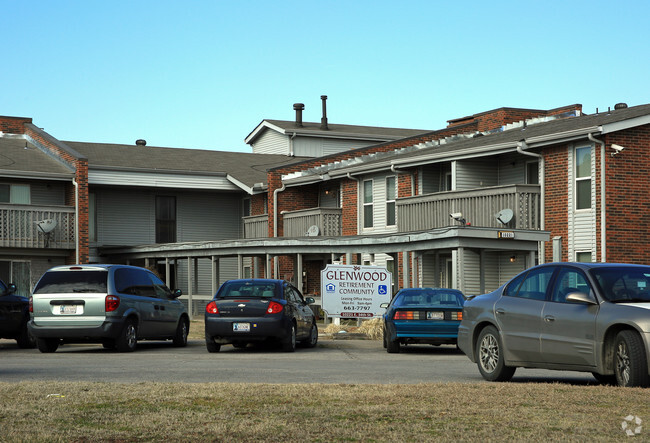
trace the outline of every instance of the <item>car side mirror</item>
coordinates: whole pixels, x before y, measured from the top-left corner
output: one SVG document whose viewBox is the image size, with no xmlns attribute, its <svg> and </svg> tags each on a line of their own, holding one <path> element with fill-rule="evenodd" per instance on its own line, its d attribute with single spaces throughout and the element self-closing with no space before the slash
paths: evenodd
<svg viewBox="0 0 650 443">
<path fill-rule="evenodd" d="M 315 299 L 312 297 L 306 297 L 305 300 L 306 304 L 313 304 L 315 303 Z"/>
<path fill-rule="evenodd" d="M 380 306 L 380 308 L 387 308 L 389 305 L 389 303 L 381 303 Z"/>
<path fill-rule="evenodd" d="M 176 289 L 172 294 L 173 298 L 179 298 L 182 294 L 182 290 L 180 289 Z"/>
<path fill-rule="evenodd" d="M 8 284 L 6 291 L 4 295 L 10 295 L 16 292 L 17 288 L 15 284 L 13 283 L 9 283 L 11 284 Z"/>
<path fill-rule="evenodd" d="M 580 292 L 574 292 L 566 295 L 566 301 L 571 302 L 579 303 L 583 304 L 596 305 L 598 304 L 596 300 L 588 294 Z"/>
</svg>

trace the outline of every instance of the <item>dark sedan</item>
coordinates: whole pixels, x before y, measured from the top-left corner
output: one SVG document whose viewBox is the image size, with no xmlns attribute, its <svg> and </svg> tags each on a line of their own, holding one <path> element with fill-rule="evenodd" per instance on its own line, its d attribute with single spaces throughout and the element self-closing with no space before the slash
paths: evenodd
<svg viewBox="0 0 650 443">
<path fill-rule="evenodd" d="M 381 306 L 387 308 L 384 317 L 384 346 L 390 354 L 400 352 L 400 344 L 429 344 L 433 345 L 450 344 L 456 344 L 459 324 L 462 317 L 463 304 L 465 299 L 461 291 L 453 289 L 429 288 L 407 288 L 399 291 L 389 304 Z"/>
<path fill-rule="evenodd" d="M 29 298 L 15 294 L 16 288 L 14 284 L 7 285 L 0 280 L 0 338 L 16 339 L 19 348 L 34 348 L 36 345 L 34 337 L 29 332 L 27 326 L 29 319 Z"/>
<path fill-rule="evenodd" d="M 458 345 L 471 361 L 476 362 L 483 378 L 493 381 L 507 381 L 512 377 L 517 367 L 527 367 L 591 372 L 598 381 L 626 386 L 648 386 L 650 379 L 650 266 L 600 263 L 549 263 L 528 269 L 492 293 L 478 296 L 466 302 L 459 332 Z"/>
<path fill-rule="evenodd" d="M 309 305 L 315 302 L 311 296 L 305 299 L 295 287 L 283 280 L 261 279 L 227 280 L 219 289 L 212 301 L 206 306 L 205 319 L 205 336 L 207 351 L 218 352 L 223 344 L 231 344 L 236 347 L 243 347 L 252 342 L 275 341 L 280 343 L 284 351 L 293 352 L 298 344 L 308 347 L 315 347 L 318 339 L 318 332 L 315 316 Z"/>
</svg>

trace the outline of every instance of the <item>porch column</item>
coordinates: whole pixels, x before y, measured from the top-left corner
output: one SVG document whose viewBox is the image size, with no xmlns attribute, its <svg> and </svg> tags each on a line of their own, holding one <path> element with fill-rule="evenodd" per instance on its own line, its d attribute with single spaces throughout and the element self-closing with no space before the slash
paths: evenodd
<svg viewBox="0 0 650 443">
<path fill-rule="evenodd" d="M 265 264 L 265 278 L 270 279 L 272 278 L 271 273 L 271 258 L 270 254 L 267 253 L 266 255 Z"/>
<path fill-rule="evenodd" d="M 402 254 L 403 276 L 403 288 L 408 288 L 409 286 L 410 274 L 409 263 L 409 259 L 410 255 L 409 252 L 405 251 Z"/>
<path fill-rule="evenodd" d="M 238 279 L 244 278 L 243 277 L 243 256 L 240 254 L 238 254 L 237 257 L 237 273 Z"/>
<path fill-rule="evenodd" d="M 458 279 L 457 277 L 458 284 L 458 288 L 461 292 L 465 293 L 464 274 L 465 261 L 464 252 L 464 248 L 459 246 L 458 251 L 458 258 L 456 262 Z"/>
<path fill-rule="evenodd" d="M 528 267 L 531 267 L 535 265 L 535 252 L 536 251 L 532 250 L 529 252 Z"/>
<path fill-rule="evenodd" d="M 191 321 L 193 317 L 193 285 L 194 281 L 193 276 L 193 261 L 192 257 L 188 257 L 187 259 L 188 273 L 187 278 L 188 276 L 188 313 Z"/>
<path fill-rule="evenodd" d="M 303 287 L 303 256 L 301 253 L 297 253 L 296 258 L 296 266 L 295 275 L 297 275 L 297 277 L 296 286 L 300 293 L 303 293 L 304 288 Z"/>
<path fill-rule="evenodd" d="M 219 279 L 219 259 L 215 256 L 211 256 L 211 285 L 212 295 L 216 294 L 218 289 Z"/>
<path fill-rule="evenodd" d="M 169 289 L 175 289 L 170 287 L 171 282 L 170 271 L 170 262 L 168 257 L 166 257 L 165 260 L 165 283 Z"/>
</svg>

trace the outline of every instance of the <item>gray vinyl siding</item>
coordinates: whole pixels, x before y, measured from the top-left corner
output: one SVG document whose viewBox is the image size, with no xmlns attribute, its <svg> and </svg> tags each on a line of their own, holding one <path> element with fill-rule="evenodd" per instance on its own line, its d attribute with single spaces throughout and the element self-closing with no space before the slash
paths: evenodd
<svg viewBox="0 0 650 443">
<path fill-rule="evenodd" d="M 464 294 L 476 294 L 480 293 L 480 267 L 481 265 L 480 254 L 472 250 L 464 249 L 463 252 L 464 260 L 463 279 L 462 286 L 460 283 L 458 287 L 463 289 Z"/>
<path fill-rule="evenodd" d="M 421 194 L 428 194 L 433 193 L 440 192 L 442 188 L 442 184 L 441 171 L 440 164 L 433 164 L 424 166 L 420 170 L 420 184 Z"/>
<path fill-rule="evenodd" d="M 94 189 L 97 200 L 97 246 L 155 244 L 155 199 L 156 195 L 175 196 L 177 207 L 177 242 L 220 240 L 232 240 L 240 238 L 241 220 L 241 195 L 233 193 L 198 192 L 194 193 L 131 189 L 128 193 L 107 188 Z"/>
<path fill-rule="evenodd" d="M 439 279 L 440 271 L 437 266 L 436 257 L 434 254 L 423 254 L 420 260 L 421 264 L 421 283 L 423 287 L 439 287 L 440 285 Z"/>
<path fill-rule="evenodd" d="M 476 160 L 468 160 L 456 161 L 455 173 L 455 190 L 465 190 L 498 185 L 498 164 L 495 158 L 483 158 Z"/>
<path fill-rule="evenodd" d="M 363 228 L 363 194 L 361 197 L 359 207 L 361 223 L 361 234 L 375 234 L 391 232 L 396 232 L 398 220 L 396 220 L 396 226 L 386 226 L 386 177 L 396 175 L 392 174 L 384 175 L 377 175 L 367 176 L 360 180 L 361 189 L 363 190 L 363 183 L 367 180 L 373 180 L 373 228 Z"/>
<path fill-rule="evenodd" d="M 589 146 L 582 144 L 578 145 L 570 146 L 567 151 L 568 159 L 568 249 L 568 261 L 575 261 L 577 252 L 591 252 L 593 261 L 596 255 L 597 238 L 596 229 L 596 211 L 595 178 L 596 174 L 595 167 L 595 155 L 593 145 L 591 149 L 591 209 L 575 210 L 575 148 Z"/>
<path fill-rule="evenodd" d="M 212 291 L 211 258 L 201 258 L 193 265 L 194 281 L 194 287 L 191 293 L 195 296 L 213 296 Z M 217 284 L 217 288 L 227 280 L 238 278 L 237 267 L 237 257 L 219 258 L 219 278 Z M 177 262 L 177 286 L 185 295 L 189 294 L 188 281 L 188 259 L 179 259 Z"/>
<path fill-rule="evenodd" d="M 276 154 L 289 155 L 290 151 L 290 136 L 284 135 L 272 130 L 264 130 L 264 132 L 253 145 L 253 153 L 260 154 Z"/>
<path fill-rule="evenodd" d="M 65 185 L 61 182 L 51 182 L 47 183 L 39 182 L 39 183 L 30 183 L 31 203 L 33 205 L 65 205 Z"/>
<path fill-rule="evenodd" d="M 360 148 L 364 147 L 369 146 L 376 143 L 376 142 L 348 140 L 322 139 L 322 152 L 317 156 L 324 156 L 333 154 L 348 150 Z"/>
<path fill-rule="evenodd" d="M 530 160 L 523 160 L 521 156 L 513 153 L 514 154 L 506 154 L 499 157 L 498 162 L 498 185 L 522 184 L 526 183 L 525 172 L 526 162 Z M 531 156 L 530 159 L 534 159 Z"/>
</svg>

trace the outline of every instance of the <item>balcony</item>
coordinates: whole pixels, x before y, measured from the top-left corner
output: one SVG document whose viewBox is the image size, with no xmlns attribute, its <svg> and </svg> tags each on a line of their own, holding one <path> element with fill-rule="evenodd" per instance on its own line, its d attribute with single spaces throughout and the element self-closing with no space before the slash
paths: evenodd
<svg viewBox="0 0 650 443">
<path fill-rule="evenodd" d="M 243 217 L 244 229 L 244 239 L 262 238 L 266 238 L 269 236 L 268 233 L 269 226 L 268 225 L 268 214 L 259 215 Z"/>
<path fill-rule="evenodd" d="M 468 223 L 474 226 L 507 229 L 540 230 L 540 185 L 509 185 L 469 190 L 445 192 L 401 198 L 396 201 L 398 228 L 399 232 L 421 231 L 436 228 L 445 227 L 456 224 L 450 217 L 450 213 L 461 212 Z M 514 216 L 510 222 L 505 225 L 496 220 L 495 215 L 501 210 L 506 208 L 512 209 Z"/>
<path fill-rule="evenodd" d="M 328 236 L 341 236 L 341 216 L 342 212 L 340 208 L 312 208 L 303 210 L 284 212 L 282 213 L 284 225 L 284 237 L 301 237 L 309 235 Z M 318 227 L 317 231 L 312 226 Z"/>
<path fill-rule="evenodd" d="M 5 204 L 0 206 L 0 247 L 21 248 L 38 248 L 75 249 L 75 208 L 65 206 L 48 206 L 14 205 Z M 50 225 L 53 229 L 45 234 L 36 224 L 43 220 L 54 220 Z"/>
</svg>

